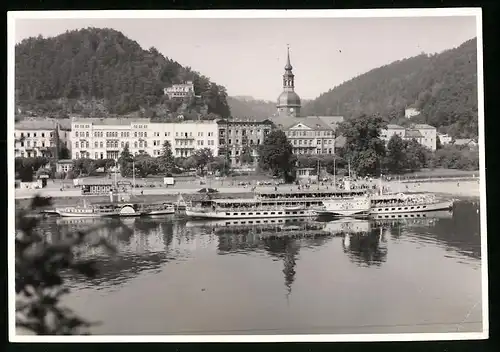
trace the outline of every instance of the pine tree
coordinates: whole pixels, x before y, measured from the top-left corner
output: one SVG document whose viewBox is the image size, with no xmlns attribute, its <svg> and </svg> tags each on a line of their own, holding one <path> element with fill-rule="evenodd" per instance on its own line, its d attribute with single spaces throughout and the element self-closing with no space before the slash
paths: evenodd
<svg viewBox="0 0 500 352">
<path fill-rule="evenodd" d="M 128 143 L 126 143 L 125 147 L 124 147 L 118 160 L 118 163 L 120 168 L 120 172 L 122 176 L 126 176 L 129 174 L 130 164 L 134 161 L 133 156 L 130 152 Z"/>
<path fill-rule="evenodd" d="M 171 174 L 172 170 L 175 166 L 173 153 L 172 152 L 171 146 L 169 141 L 165 141 L 163 145 L 162 152 L 161 156 L 158 158 L 160 162 L 160 171 L 166 174 Z"/>
</svg>

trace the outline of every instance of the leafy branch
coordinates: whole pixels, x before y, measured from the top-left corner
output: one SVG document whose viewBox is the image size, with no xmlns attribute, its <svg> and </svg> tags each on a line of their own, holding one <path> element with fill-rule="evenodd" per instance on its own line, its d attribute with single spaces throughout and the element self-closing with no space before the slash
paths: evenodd
<svg viewBox="0 0 500 352">
<path fill-rule="evenodd" d="M 32 333 L 39 335 L 63 335 L 88 334 L 88 328 L 94 324 L 78 316 L 70 309 L 60 305 L 60 299 L 71 291 L 65 284 L 65 280 L 71 272 L 74 275 L 83 275 L 88 278 L 92 278 L 99 274 L 98 262 L 92 260 L 80 260 L 74 255 L 75 251 L 84 246 L 100 247 L 105 249 L 111 256 L 116 253 L 116 249 L 104 239 L 90 236 L 99 226 L 67 234 L 64 239 L 55 243 L 48 243 L 39 225 L 42 219 L 42 210 L 52 204 L 50 198 L 35 196 L 32 201 L 30 209 L 17 211 L 16 218 L 15 261 L 16 317 L 16 327 L 25 329 Z M 120 228 L 130 232 L 128 228 L 119 221 L 106 224 L 112 232 Z"/>
</svg>

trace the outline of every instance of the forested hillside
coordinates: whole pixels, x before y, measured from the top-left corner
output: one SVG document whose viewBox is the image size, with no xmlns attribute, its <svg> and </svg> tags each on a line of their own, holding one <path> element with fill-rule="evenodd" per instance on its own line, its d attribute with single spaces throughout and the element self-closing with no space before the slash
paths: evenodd
<svg viewBox="0 0 500 352">
<path fill-rule="evenodd" d="M 478 133 L 477 70 L 477 40 L 474 38 L 453 49 L 438 54 L 428 55 L 424 54 L 387 65 L 370 71 L 352 79 L 330 90 L 304 106 L 303 115 L 322 115 L 339 114 L 349 117 L 365 114 L 370 115 L 379 113 L 389 121 L 394 122 L 404 120 L 404 108 L 415 107 L 421 111 L 420 116 L 413 118 L 414 122 L 426 123 L 438 127 L 440 131 L 448 133 L 454 137 L 476 137 Z"/>
<path fill-rule="evenodd" d="M 225 88 L 212 82 L 206 77 L 162 55 L 154 47 L 144 51 L 138 43 L 126 37 L 122 33 L 112 29 L 87 28 L 76 31 L 69 31 L 56 37 L 46 38 L 28 38 L 15 46 L 16 103 L 23 110 L 60 115 L 71 113 L 81 113 L 85 115 L 125 114 L 138 111 L 151 117 L 179 113 L 217 114 L 223 117 L 230 115 Z M 163 93 L 163 88 L 189 80 L 193 81 L 196 97 L 179 101 L 171 101 Z"/>
<path fill-rule="evenodd" d="M 229 96 L 227 100 L 231 111 L 231 115 L 236 118 L 245 118 L 250 117 L 258 119 L 264 119 L 270 117 L 276 113 L 276 102 L 267 101 L 261 100 L 256 100 L 250 97 L 233 97 Z"/>
</svg>

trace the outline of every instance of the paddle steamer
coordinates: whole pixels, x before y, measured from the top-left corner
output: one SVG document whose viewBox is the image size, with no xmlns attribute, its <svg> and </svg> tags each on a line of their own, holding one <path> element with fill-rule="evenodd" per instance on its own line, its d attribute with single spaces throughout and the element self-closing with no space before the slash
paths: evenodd
<svg viewBox="0 0 500 352">
<path fill-rule="evenodd" d="M 256 192 L 255 197 L 248 199 L 210 199 L 192 202 L 190 206 L 186 206 L 186 216 L 193 218 L 208 219 L 243 219 L 303 217 L 309 217 L 318 215 L 314 209 L 322 205 L 325 199 L 334 200 L 338 200 L 338 209 L 335 211 L 340 214 L 351 212 L 350 208 L 356 207 L 356 203 L 359 197 L 367 192 L 362 190 L 345 191 L 341 190 L 321 191 L 317 191 L 266 192 Z M 352 203 L 351 207 L 347 206 L 347 210 L 343 209 L 344 205 Z"/>
</svg>

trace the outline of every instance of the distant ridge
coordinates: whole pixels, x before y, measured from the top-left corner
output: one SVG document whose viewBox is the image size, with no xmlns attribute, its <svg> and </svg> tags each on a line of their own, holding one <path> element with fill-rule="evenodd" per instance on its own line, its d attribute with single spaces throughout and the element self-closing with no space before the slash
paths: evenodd
<svg viewBox="0 0 500 352">
<path fill-rule="evenodd" d="M 404 121 L 404 110 L 408 107 L 413 107 L 420 111 L 420 115 L 411 120 L 417 123 L 428 123 L 457 138 L 474 138 L 478 135 L 477 80 L 477 41 L 475 37 L 456 48 L 431 55 L 423 54 L 374 69 L 350 80 L 322 94 L 314 100 L 304 105 L 302 111 L 304 115 L 327 115 L 338 114 L 350 117 L 364 113 L 369 115 L 378 113 L 393 122 Z"/>
<path fill-rule="evenodd" d="M 52 38 L 34 37 L 26 39 L 15 46 L 16 103 L 22 112 L 26 110 L 42 114 L 66 115 L 72 113 L 78 113 L 95 116 L 113 114 L 123 115 L 138 111 L 147 117 L 166 116 L 170 114 L 181 113 L 193 118 L 200 115 L 215 114 L 225 117 L 230 115 L 225 88 L 212 82 L 207 77 L 164 56 L 153 47 L 148 50 L 142 49 L 138 43 L 128 38 L 120 32 L 109 28 L 87 28 L 64 33 Z M 163 88 L 187 81 L 193 81 L 196 96 L 180 100 L 170 100 L 163 94 Z"/>
</svg>

